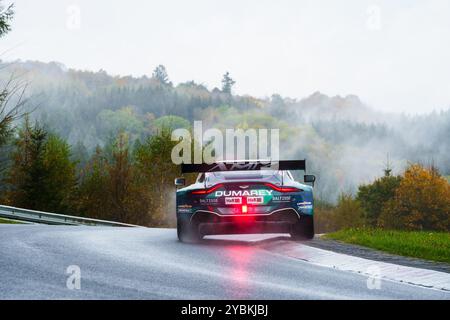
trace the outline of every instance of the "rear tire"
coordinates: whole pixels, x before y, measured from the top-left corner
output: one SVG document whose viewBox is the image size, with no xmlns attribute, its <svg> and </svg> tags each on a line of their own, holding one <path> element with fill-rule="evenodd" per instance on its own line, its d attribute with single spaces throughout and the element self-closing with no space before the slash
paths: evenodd
<svg viewBox="0 0 450 320">
<path fill-rule="evenodd" d="M 185 243 L 196 243 L 200 242 L 203 237 L 199 234 L 198 226 L 196 224 L 192 224 L 190 221 L 186 221 L 183 219 L 177 219 L 177 233 L 179 241 Z"/>
<path fill-rule="evenodd" d="M 310 240 L 314 238 L 314 224 L 313 217 L 311 216 L 301 216 L 300 220 L 298 222 L 291 226 L 291 232 L 290 232 L 292 240 Z"/>
</svg>

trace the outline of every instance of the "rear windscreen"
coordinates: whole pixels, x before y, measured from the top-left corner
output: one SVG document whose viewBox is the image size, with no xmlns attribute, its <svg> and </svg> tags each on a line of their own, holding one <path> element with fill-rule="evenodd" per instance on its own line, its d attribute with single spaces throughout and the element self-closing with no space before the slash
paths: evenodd
<svg viewBox="0 0 450 320">
<path fill-rule="evenodd" d="M 282 171 L 258 170 L 260 171 L 242 171 L 222 172 L 206 173 L 206 179 L 208 184 L 211 185 L 222 182 L 230 182 L 240 180 L 250 181 L 254 180 L 273 181 L 282 181 Z"/>
</svg>

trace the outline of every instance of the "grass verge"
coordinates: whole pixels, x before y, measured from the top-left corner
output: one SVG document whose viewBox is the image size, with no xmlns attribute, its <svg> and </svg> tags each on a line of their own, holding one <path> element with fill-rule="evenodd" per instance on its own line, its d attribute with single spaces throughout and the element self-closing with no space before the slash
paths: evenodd
<svg viewBox="0 0 450 320">
<path fill-rule="evenodd" d="M 375 229 L 356 228 L 339 231 L 325 235 L 325 239 L 332 239 L 352 244 L 356 244 L 383 251 L 394 254 L 411 257 L 435 261 L 450 263 L 450 233 L 438 232 L 394 231 Z"/>
<path fill-rule="evenodd" d="M 0 224 L 22 224 L 19 222 L 6 219 L 4 219 L 0 218 Z"/>
</svg>

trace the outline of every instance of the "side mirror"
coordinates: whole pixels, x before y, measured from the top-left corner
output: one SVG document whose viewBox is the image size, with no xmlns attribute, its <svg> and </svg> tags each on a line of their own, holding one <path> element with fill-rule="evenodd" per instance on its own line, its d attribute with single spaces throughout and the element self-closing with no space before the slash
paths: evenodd
<svg viewBox="0 0 450 320">
<path fill-rule="evenodd" d="M 180 187 L 180 186 L 184 186 L 186 183 L 186 179 L 184 178 L 176 178 L 174 184 L 175 182 L 175 186 Z"/>
<path fill-rule="evenodd" d="M 307 183 L 311 183 L 314 187 L 315 180 L 316 182 L 316 177 L 313 175 L 304 175 L 304 182 Z"/>
</svg>

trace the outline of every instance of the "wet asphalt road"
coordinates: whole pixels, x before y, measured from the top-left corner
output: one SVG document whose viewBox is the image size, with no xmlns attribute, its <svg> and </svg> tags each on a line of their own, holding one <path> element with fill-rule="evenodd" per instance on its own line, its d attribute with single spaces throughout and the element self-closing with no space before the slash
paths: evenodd
<svg viewBox="0 0 450 320">
<path fill-rule="evenodd" d="M 261 246 L 242 241 L 207 240 L 198 245 L 183 244 L 177 241 L 175 230 L 167 229 L 78 227 L 30 225 L 0 225 L 0 299 L 450 299 L 450 292 L 442 291 L 383 280 L 381 289 L 370 290 L 367 286 L 367 277 L 359 274 L 322 267 L 266 250 Z M 81 272 L 80 289 L 68 289 L 67 284 L 69 276 L 66 272 L 69 266 L 79 267 Z M 69 287 L 73 286 L 77 282 L 69 281 Z"/>
</svg>

